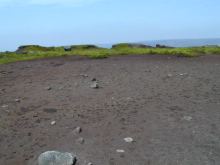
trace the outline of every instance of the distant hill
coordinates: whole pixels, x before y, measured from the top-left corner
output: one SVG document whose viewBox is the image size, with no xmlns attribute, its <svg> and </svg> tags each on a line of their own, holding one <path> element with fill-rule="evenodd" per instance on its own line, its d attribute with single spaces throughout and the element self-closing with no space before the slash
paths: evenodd
<svg viewBox="0 0 220 165">
<path fill-rule="evenodd" d="M 151 46 L 155 46 L 157 44 L 165 45 L 175 47 L 188 47 L 201 46 L 212 45 L 216 45 L 220 46 L 220 38 L 215 38 L 217 39 L 179 39 L 163 40 L 153 40 L 138 42 L 137 43 L 149 45 Z M 110 47 L 114 44 L 98 44 L 99 46 L 107 48 L 112 48 Z"/>
<path fill-rule="evenodd" d="M 219 45 L 220 47 L 220 38 L 216 38 L 218 39 L 182 39 L 166 40 L 160 40 L 148 41 L 138 42 L 141 43 L 153 46 L 157 45 L 155 44 L 159 44 L 166 45 L 176 47 L 190 47 L 197 46 L 214 45 Z"/>
</svg>

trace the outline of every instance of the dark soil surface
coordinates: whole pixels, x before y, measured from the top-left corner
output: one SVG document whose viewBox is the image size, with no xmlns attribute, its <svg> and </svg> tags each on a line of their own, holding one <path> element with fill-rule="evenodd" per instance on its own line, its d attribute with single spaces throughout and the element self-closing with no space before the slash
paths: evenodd
<svg viewBox="0 0 220 165">
<path fill-rule="evenodd" d="M 97 60 L 78 57 L 69 57 L 20 62 L 0 66 L 0 165 L 35 165 L 38 155 L 44 151 L 55 150 L 75 153 L 78 158 L 77 165 L 86 165 L 89 161 L 96 165 L 220 165 L 220 56 L 206 56 L 195 58 L 185 58 L 153 55 L 151 56 L 134 56 L 114 57 L 106 59 Z M 90 87 L 94 78 L 98 81 L 100 88 L 94 89 Z M 135 142 L 127 143 L 123 140 L 127 137 L 132 137 Z M 73 130 L 78 126 L 82 127 L 82 132 L 77 134 Z M 117 153 L 116 149 L 122 149 L 125 153 Z M 85 139 L 84 143 L 78 139 L 81 137 Z M 51 121 L 56 121 L 56 125 L 51 125 Z"/>
</svg>

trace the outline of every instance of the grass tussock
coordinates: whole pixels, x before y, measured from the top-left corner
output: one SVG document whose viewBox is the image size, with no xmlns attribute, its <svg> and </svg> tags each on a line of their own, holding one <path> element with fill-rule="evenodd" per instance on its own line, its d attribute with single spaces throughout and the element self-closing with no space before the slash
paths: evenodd
<svg viewBox="0 0 220 165">
<path fill-rule="evenodd" d="M 110 49 L 102 48 L 92 45 L 88 45 L 70 46 L 70 47 L 69 51 L 65 50 L 65 47 L 43 47 L 34 45 L 19 47 L 19 49 L 15 52 L 10 52 L 0 53 L 0 64 L 10 63 L 12 62 L 37 59 L 53 57 L 68 56 L 72 56 L 76 55 L 85 56 L 91 58 L 106 58 L 111 56 L 126 55 L 172 55 L 186 57 L 196 57 L 202 55 L 210 55 L 219 54 L 220 56 L 220 47 L 203 47 L 181 48 L 159 48 L 143 47 L 142 45 L 138 46 L 131 45 L 127 44 L 119 44 Z"/>
</svg>

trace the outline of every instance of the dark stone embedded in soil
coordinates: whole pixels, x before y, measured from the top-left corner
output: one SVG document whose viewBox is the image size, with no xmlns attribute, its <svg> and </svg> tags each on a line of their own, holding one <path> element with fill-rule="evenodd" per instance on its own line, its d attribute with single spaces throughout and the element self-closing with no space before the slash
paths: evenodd
<svg viewBox="0 0 220 165">
<path fill-rule="evenodd" d="M 45 112 L 48 113 L 56 113 L 57 111 L 57 109 L 53 108 L 47 108 L 42 110 Z"/>
</svg>

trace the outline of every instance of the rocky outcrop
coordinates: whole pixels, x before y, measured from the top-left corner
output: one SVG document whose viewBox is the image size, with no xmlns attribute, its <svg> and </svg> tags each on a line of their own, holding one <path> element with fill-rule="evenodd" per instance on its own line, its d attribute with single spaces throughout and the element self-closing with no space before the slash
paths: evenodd
<svg viewBox="0 0 220 165">
<path fill-rule="evenodd" d="M 156 44 L 156 48 L 174 48 L 169 46 L 164 45 Z"/>
<path fill-rule="evenodd" d="M 16 53 L 21 54 L 25 54 L 30 52 L 39 51 L 53 51 L 56 49 L 53 47 L 45 47 L 37 45 L 26 45 L 18 47 L 18 50 L 17 48 Z"/>
<path fill-rule="evenodd" d="M 113 50 L 115 48 L 152 48 L 152 46 L 147 45 L 143 44 L 129 43 L 119 43 L 121 44 L 116 44 L 112 46 Z"/>
</svg>

